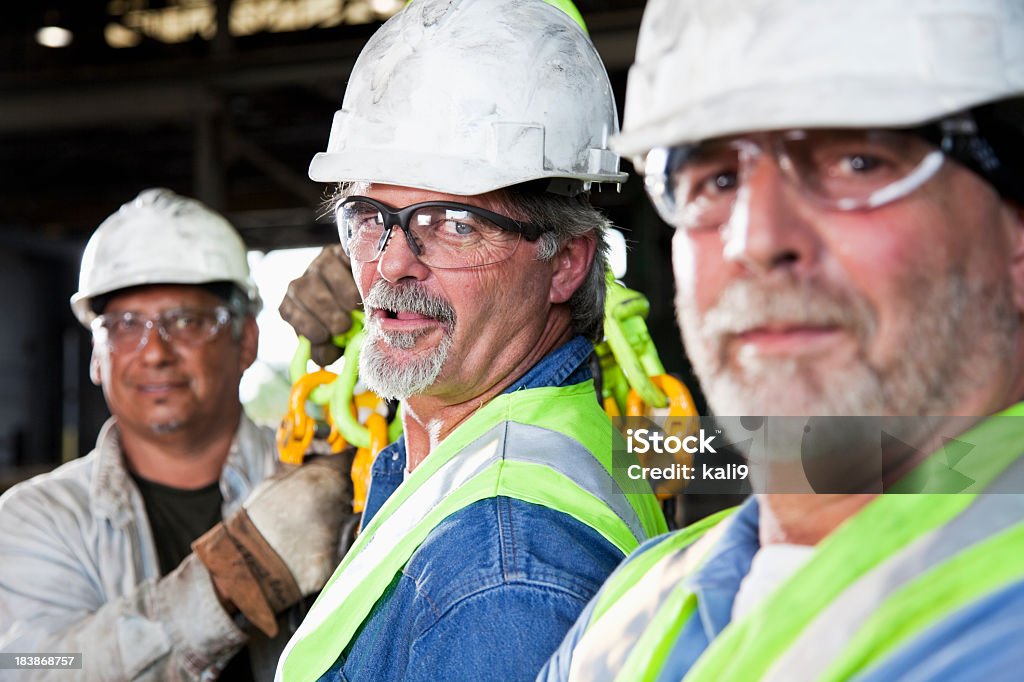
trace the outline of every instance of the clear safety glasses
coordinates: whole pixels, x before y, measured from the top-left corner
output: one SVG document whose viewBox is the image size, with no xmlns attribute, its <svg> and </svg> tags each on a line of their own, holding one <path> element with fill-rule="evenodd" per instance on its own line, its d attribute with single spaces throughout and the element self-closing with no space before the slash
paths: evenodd
<svg viewBox="0 0 1024 682">
<path fill-rule="evenodd" d="M 442 269 L 455 269 L 479 267 L 501 262 L 512 256 L 522 238 L 535 242 L 542 231 L 539 227 L 519 222 L 505 216 L 472 205 L 443 201 L 418 203 L 397 210 L 369 197 L 351 196 L 340 202 L 336 208 L 336 216 L 341 242 L 349 256 L 355 261 L 370 262 L 381 256 L 395 227 L 400 227 L 411 250 L 427 266 Z"/>
<path fill-rule="evenodd" d="M 150 332 L 155 329 L 165 342 L 187 346 L 198 346 L 212 339 L 230 322 L 232 315 L 228 308 L 219 306 L 211 310 L 177 309 L 165 311 L 154 317 L 148 317 L 129 311 L 100 315 L 92 321 L 91 326 L 96 342 L 105 344 L 115 353 L 130 353 L 138 350 L 147 342 Z"/>
<path fill-rule="evenodd" d="M 921 135 L 906 131 L 881 130 L 816 129 L 812 130 L 792 130 L 716 139 L 691 145 L 655 149 L 649 152 L 645 168 L 645 186 L 662 218 L 677 228 L 690 230 L 715 229 L 729 222 L 735 201 L 757 164 L 768 156 L 772 158 L 786 180 L 818 205 L 831 210 L 852 211 L 873 209 L 905 197 L 933 178 L 945 161 L 945 153 Z"/>
</svg>

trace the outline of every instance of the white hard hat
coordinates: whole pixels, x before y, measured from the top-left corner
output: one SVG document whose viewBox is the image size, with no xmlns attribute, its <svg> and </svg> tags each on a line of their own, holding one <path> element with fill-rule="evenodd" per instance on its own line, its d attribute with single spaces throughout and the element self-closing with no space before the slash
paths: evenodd
<svg viewBox="0 0 1024 682">
<path fill-rule="evenodd" d="M 680 0 L 649 0 L 642 22 L 635 64 L 629 72 L 623 132 L 613 144 L 624 155 L 637 156 L 657 146 L 669 146 L 743 132 L 816 127 L 910 127 L 975 106 L 1024 94 L 1024 7 L 1019 0 Z"/>
<path fill-rule="evenodd" d="M 83 254 L 78 292 L 71 297 L 71 307 L 78 320 L 87 327 L 96 316 L 91 304 L 93 298 L 126 288 L 151 284 L 200 284 L 216 282 L 230 282 L 236 285 L 258 309 L 260 302 L 256 286 L 250 276 L 244 242 L 228 221 L 198 201 L 178 195 L 168 189 L 146 189 L 104 221 L 91 236 Z"/>
<path fill-rule="evenodd" d="M 383 25 L 370 39 L 354 65 L 341 109 L 335 115 L 326 152 L 317 154 L 310 165 L 309 177 L 322 182 L 358 181 L 391 184 L 461 195 L 474 195 L 532 180 L 553 179 L 550 190 L 572 194 L 597 182 L 623 183 L 627 175 L 618 171 L 618 157 L 609 149 L 608 140 L 619 128 L 611 85 L 598 53 L 580 26 L 564 12 L 541 0 L 415 0 Z"/>
</svg>

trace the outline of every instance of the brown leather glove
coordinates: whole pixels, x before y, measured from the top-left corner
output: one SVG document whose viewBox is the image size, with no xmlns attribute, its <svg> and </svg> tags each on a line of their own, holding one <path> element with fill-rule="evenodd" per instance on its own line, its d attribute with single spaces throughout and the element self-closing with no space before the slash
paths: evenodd
<svg viewBox="0 0 1024 682">
<path fill-rule="evenodd" d="M 311 357 L 318 365 L 325 366 L 340 357 L 342 351 L 330 341 L 333 336 L 346 332 L 351 326 L 351 312 L 360 305 L 360 297 L 353 278 L 349 259 L 339 243 L 325 247 L 301 276 L 291 282 L 279 309 L 282 318 L 294 328 L 297 334 L 307 337 L 311 343 Z"/>
<path fill-rule="evenodd" d="M 216 591 L 228 610 L 235 608 L 268 637 L 275 637 L 278 631 L 276 615 L 296 603 L 303 597 L 320 591 L 339 562 L 339 542 L 342 528 L 352 515 L 350 470 L 354 449 L 350 448 L 339 454 L 309 458 L 305 464 L 264 482 L 247 498 L 243 509 L 196 540 L 191 547 L 210 572 Z"/>
</svg>

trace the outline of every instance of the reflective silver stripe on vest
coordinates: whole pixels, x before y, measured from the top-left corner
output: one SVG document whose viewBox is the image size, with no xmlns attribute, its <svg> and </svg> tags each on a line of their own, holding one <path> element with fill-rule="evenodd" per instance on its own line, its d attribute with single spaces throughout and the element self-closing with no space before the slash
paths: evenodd
<svg viewBox="0 0 1024 682">
<path fill-rule="evenodd" d="M 330 613 L 341 606 L 362 583 L 426 516 L 461 486 L 499 460 L 524 461 L 546 465 L 562 473 L 614 510 L 627 500 L 622 493 L 610 494 L 601 487 L 601 475 L 608 476 L 602 465 L 578 442 L 562 434 L 537 427 L 529 427 L 528 438 L 522 441 L 517 437 L 523 425 L 512 422 L 501 422 L 471 442 L 444 464 L 383 522 L 346 567 L 344 574 L 332 583 L 303 621 L 293 642 L 320 626 Z M 639 522 L 630 506 L 634 526 L 639 527 Z M 568 468 L 572 474 L 561 471 Z"/>
<path fill-rule="evenodd" d="M 1024 493 L 1024 455 L 1016 460 L 993 482 L 983 491 L 987 494 L 1020 494 Z"/>
<path fill-rule="evenodd" d="M 643 542 L 647 537 L 639 517 L 626 496 L 614 481 L 611 475 L 581 443 L 563 434 L 532 425 L 515 422 L 507 422 L 506 449 L 514 453 L 506 459 L 543 465 L 553 469 L 599 499 L 625 523 L 638 542 Z"/>
<path fill-rule="evenodd" d="M 596 622 L 590 625 L 578 643 L 571 662 L 569 682 L 597 680 L 613 680 L 624 663 L 632 649 L 671 592 L 680 584 L 681 565 L 685 560 L 685 551 L 678 551 L 662 559 L 644 574 L 642 581 L 634 585 Z"/>
<path fill-rule="evenodd" d="M 620 596 L 598 620 L 590 623 L 574 649 L 570 666 L 569 682 L 589 682 L 595 680 L 612 680 L 618 675 L 633 649 L 661 607 L 675 589 L 686 582 L 702 564 L 720 551 L 719 542 L 734 519 L 729 518 L 714 526 L 692 545 L 676 550 L 662 558 L 646 571 L 641 579 Z M 695 611 L 692 617 L 700 617 Z"/>
<path fill-rule="evenodd" d="M 998 495 L 982 494 L 965 510 L 946 524 L 922 536 L 853 583 L 819 613 L 770 669 L 764 679 L 790 682 L 795 679 L 818 679 L 849 644 L 851 636 L 863 626 L 888 597 L 926 572 L 974 544 L 1024 521 L 1024 495 Z"/>
</svg>

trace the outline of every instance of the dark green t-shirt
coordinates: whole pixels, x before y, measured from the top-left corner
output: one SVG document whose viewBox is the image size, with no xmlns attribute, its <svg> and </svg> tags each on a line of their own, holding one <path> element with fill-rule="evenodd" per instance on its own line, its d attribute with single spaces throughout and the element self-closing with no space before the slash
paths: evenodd
<svg viewBox="0 0 1024 682">
<path fill-rule="evenodd" d="M 133 473 L 132 476 L 142 496 L 155 544 L 162 577 L 176 568 L 192 552 L 191 543 L 223 519 L 221 509 L 223 500 L 218 482 L 196 490 L 179 489 L 144 479 Z M 247 681 L 253 678 L 247 646 L 233 657 L 218 679 L 224 681 Z"/>
<path fill-rule="evenodd" d="M 221 520 L 221 508 L 223 500 L 218 482 L 193 490 L 180 489 L 149 481 L 133 474 L 134 479 L 142 495 L 159 560 L 161 576 L 167 575 L 191 553 L 191 543 Z"/>
</svg>

